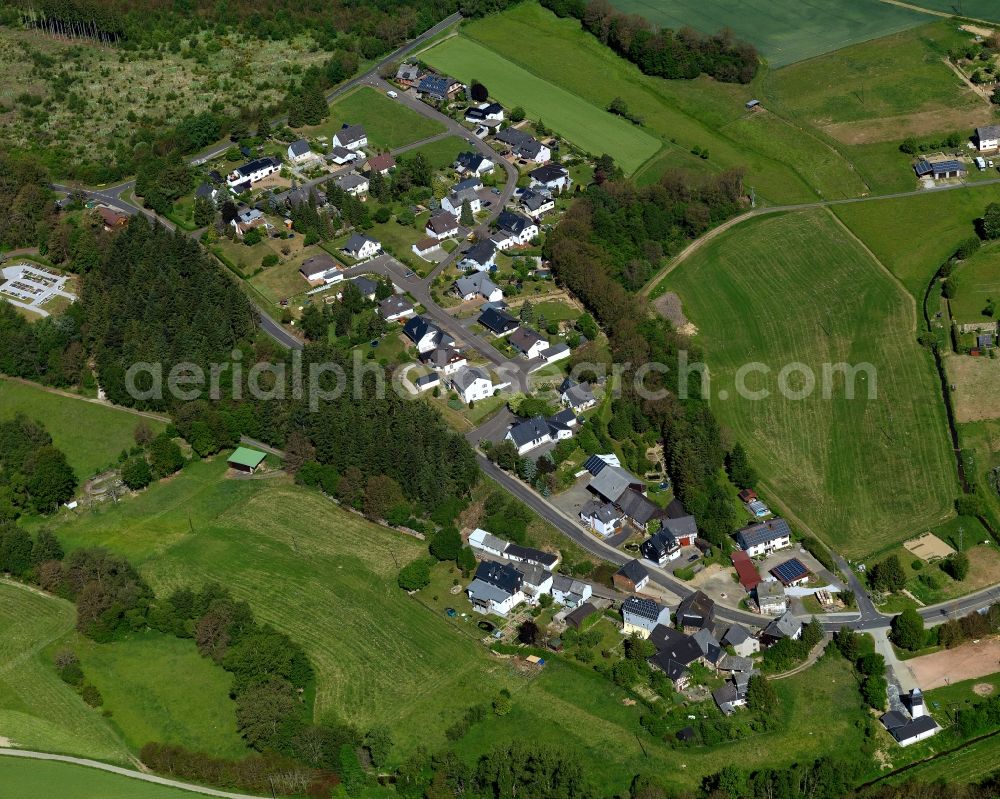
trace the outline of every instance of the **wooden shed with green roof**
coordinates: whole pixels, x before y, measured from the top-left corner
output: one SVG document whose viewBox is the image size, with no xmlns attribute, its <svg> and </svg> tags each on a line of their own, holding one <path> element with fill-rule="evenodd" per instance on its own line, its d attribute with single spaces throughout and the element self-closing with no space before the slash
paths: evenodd
<svg viewBox="0 0 1000 799">
<path fill-rule="evenodd" d="M 250 474 L 254 473 L 264 460 L 266 456 L 263 452 L 243 447 L 238 447 L 228 458 L 228 467 Z"/>
</svg>

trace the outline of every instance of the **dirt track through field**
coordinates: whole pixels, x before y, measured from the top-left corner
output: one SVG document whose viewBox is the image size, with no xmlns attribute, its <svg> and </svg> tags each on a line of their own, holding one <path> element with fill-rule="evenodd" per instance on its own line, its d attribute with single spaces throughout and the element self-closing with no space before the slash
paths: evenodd
<svg viewBox="0 0 1000 799">
<path fill-rule="evenodd" d="M 922 690 L 927 690 L 948 685 L 952 683 L 984 676 L 1000 671 L 1000 638 L 983 639 L 978 643 L 968 643 L 956 648 L 918 657 L 907 662 Z"/>
</svg>

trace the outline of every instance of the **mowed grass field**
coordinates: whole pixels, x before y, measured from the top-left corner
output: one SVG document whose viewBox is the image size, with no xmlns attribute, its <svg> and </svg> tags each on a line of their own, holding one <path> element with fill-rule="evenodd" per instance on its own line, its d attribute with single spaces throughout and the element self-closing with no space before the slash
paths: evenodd
<svg viewBox="0 0 1000 799">
<path fill-rule="evenodd" d="M 104 700 L 103 708 L 112 711 L 112 724 L 135 752 L 148 742 L 172 743 L 223 757 L 240 758 L 248 752 L 236 729 L 235 704 L 229 697 L 231 676 L 211 660 L 201 657 L 192 638 L 182 639 L 148 630 L 109 644 L 98 644 L 80 637 L 73 646 L 88 680 L 98 688 Z M 177 675 L 178 679 L 164 679 L 165 674 Z"/>
<path fill-rule="evenodd" d="M 602 109 L 514 64 L 478 43 L 460 35 L 443 41 L 421 56 L 432 66 L 467 82 L 475 78 L 487 85 L 494 96 L 507 107 L 522 106 L 530 119 L 544 121 L 546 126 L 587 152 L 597 155 L 611 153 L 626 173 L 632 173 L 659 150 L 660 142 L 640 128 Z"/>
<path fill-rule="evenodd" d="M 0 755 L 0 785 L 4 799 L 36 799 L 49 796 L 61 799 L 196 799 L 204 795 L 126 777 L 91 768 L 64 763 L 32 760 Z"/>
<path fill-rule="evenodd" d="M 220 457 L 190 465 L 178 476 L 129 501 L 55 525 L 55 531 L 69 548 L 101 545 L 130 557 L 159 595 L 181 586 L 199 586 L 213 579 L 229 587 L 236 596 L 249 601 L 259 618 L 282 630 L 305 647 L 317 672 L 316 717 L 330 714 L 366 728 L 381 722 L 393 727 L 397 744 L 393 757 L 402 758 L 419 743 L 434 748 L 445 745 L 443 732 L 469 705 L 482 700 L 482 684 L 494 691 L 516 680 L 505 665 L 491 659 L 443 616 L 429 611 L 398 589 L 394 578 L 402 565 L 427 551 L 424 542 L 371 524 L 342 510 L 316 492 L 299 488 L 281 478 L 264 480 L 226 480 L 226 462 Z M 168 727 L 172 710 L 149 705 L 148 711 L 161 716 L 155 726 Z M 164 680 L 170 676 L 169 661 L 162 661 Z M 153 679 L 154 671 L 135 680 Z M 230 709 L 222 723 L 230 723 Z"/>
<path fill-rule="evenodd" d="M 627 695 L 604 678 L 576 664 L 548 663 L 539 677 L 514 696 L 513 710 L 504 717 L 491 716 L 455 745 L 459 755 L 471 761 L 479 753 L 497 743 L 524 739 L 526 729 L 534 741 L 577 753 L 583 762 L 593 764 L 590 776 L 605 795 L 623 795 L 636 772 L 656 774 L 660 780 L 678 789 L 694 790 L 704 776 L 736 763 L 749 770 L 766 766 L 778 768 L 824 755 L 835 756 L 856 752 L 862 741 L 857 685 L 845 660 L 827 656 L 802 674 L 773 683 L 779 700 L 773 711 L 779 722 L 774 733 L 756 734 L 748 739 L 711 747 L 673 750 L 642 733 L 635 735 L 641 708 L 622 704 Z"/>
<path fill-rule="evenodd" d="M 87 706 L 73 688 L 63 682 L 57 675 L 52 658 L 54 649 L 72 640 L 76 616 L 74 607 L 67 601 L 43 595 L 22 586 L 0 581 L 0 735 L 19 747 L 81 756 L 121 764 L 128 763 L 127 747 L 98 711 Z M 0 795 L 7 797 L 3 768 L 8 759 L 0 758 Z"/>
<path fill-rule="evenodd" d="M 303 128 L 301 134 L 311 137 L 325 135 L 330 139 L 345 124 L 364 124 L 370 145 L 375 148 L 394 149 L 433 136 L 444 131 L 444 126 L 404 106 L 372 88 L 364 86 L 338 99 L 331 106 L 329 119 L 321 125 Z"/>
<path fill-rule="evenodd" d="M 981 217 L 989 203 L 1000 201 L 1000 185 L 966 186 L 958 190 L 940 191 L 906 197 L 832 206 L 833 211 L 873 252 L 882 264 L 895 274 L 917 300 L 921 303 L 929 282 L 943 262 L 949 258 L 963 240 L 975 235 L 975 220 Z"/>
<path fill-rule="evenodd" d="M 613 0 L 612 5 L 625 12 L 638 14 L 659 25 L 675 29 L 689 26 L 706 33 L 714 33 L 725 27 L 732 29 L 736 36 L 754 44 L 772 66 L 778 67 L 918 25 L 927 19 L 924 14 L 873 0 L 839 0 L 822 3 L 802 3 L 795 0 L 714 0 L 710 2 L 695 0 Z"/>
<path fill-rule="evenodd" d="M 953 21 L 937 21 L 873 41 L 858 44 L 772 72 L 764 82 L 764 103 L 817 127 L 846 146 L 886 141 L 898 142 L 908 136 L 922 136 L 971 129 L 989 121 L 993 114 L 990 104 L 960 79 L 945 62 L 948 50 L 971 42 L 972 34 L 960 30 Z M 908 161 L 901 154 L 898 159 L 904 168 Z"/>
<path fill-rule="evenodd" d="M 7 419 L 21 413 L 43 424 L 53 439 L 55 445 L 64 451 L 70 464 L 81 481 L 88 478 L 116 461 L 121 451 L 134 445 L 134 431 L 140 421 L 145 421 L 154 432 L 159 433 L 165 428 L 162 423 L 111 407 L 51 393 L 40 388 L 0 378 L 0 420 Z"/>
<path fill-rule="evenodd" d="M 739 225 L 704 246 L 666 278 L 665 285 L 680 295 L 686 315 L 695 325 L 712 377 L 712 408 L 747 448 L 764 484 L 803 523 L 850 557 L 879 550 L 948 517 L 958 487 L 949 450 L 945 415 L 930 357 L 916 343 L 914 302 L 826 210 L 816 210 L 758 218 Z M 792 363 L 802 363 L 815 377 L 815 390 L 805 399 L 785 399 L 780 393 L 779 370 Z M 843 375 L 824 380 L 823 364 L 873 365 L 878 396 L 869 399 L 870 378 L 855 377 L 855 399 L 846 399 Z M 737 369 L 748 363 L 763 363 L 767 375 L 751 374 L 745 383 L 748 390 L 767 389 L 771 395 L 758 400 L 742 398 L 734 388 Z M 794 390 L 802 388 L 802 376 L 793 376 L 787 385 Z M 825 383 L 830 399 L 823 398 Z"/>
<path fill-rule="evenodd" d="M 747 184 L 755 187 L 758 197 L 774 203 L 806 201 L 820 196 L 829 198 L 858 196 L 869 189 L 835 148 L 808 129 L 769 112 L 747 114 L 744 103 L 761 92 L 760 79 L 750 86 L 718 83 L 707 78 L 671 81 L 648 77 L 583 30 L 574 19 L 560 19 L 534 2 L 523 2 L 500 14 L 463 24 L 461 33 L 533 75 L 576 96 L 602 115 L 614 97 L 621 97 L 631 109 L 645 118 L 644 132 L 657 137 L 664 147 L 634 175 L 639 183 L 654 182 L 669 167 L 713 172 L 734 166 L 747 169 Z M 474 71 L 494 93 L 507 82 L 506 74 L 499 75 L 499 82 L 491 83 Z M 695 145 L 710 151 L 707 161 L 690 154 Z M 552 112 L 542 107 L 539 113 L 548 125 Z"/>
</svg>

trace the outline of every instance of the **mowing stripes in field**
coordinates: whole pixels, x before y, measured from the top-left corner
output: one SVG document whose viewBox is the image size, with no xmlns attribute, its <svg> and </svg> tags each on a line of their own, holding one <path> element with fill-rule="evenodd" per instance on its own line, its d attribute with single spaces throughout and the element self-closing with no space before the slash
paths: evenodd
<svg viewBox="0 0 1000 799">
<path fill-rule="evenodd" d="M 957 488 L 942 404 L 929 355 L 917 345 L 913 302 L 826 210 L 758 218 L 736 226 L 706 245 L 667 278 L 668 287 L 680 293 L 686 315 L 697 326 L 712 376 L 712 407 L 747 448 L 765 484 L 813 530 L 843 552 L 854 557 L 879 550 L 947 517 Z M 804 399 L 783 397 L 777 377 L 782 367 L 803 363 L 816 378 L 816 389 Z M 828 377 L 829 399 L 823 397 L 824 364 L 871 364 L 875 371 L 859 371 L 854 378 L 855 399 L 846 398 L 844 377 Z M 746 388 L 769 390 L 769 396 L 751 400 L 737 390 L 736 371 L 750 363 L 762 363 L 769 373 L 749 373 Z M 794 390 L 803 384 L 793 371 L 788 384 Z M 875 381 L 875 397 L 869 396 L 870 381 Z"/>
<path fill-rule="evenodd" d="M 661 143 L 640 128 L 593 105 L 579 97 L 530 73 L 480 44 L 462 36 L 456 36 L 445 40 L 424 53 L 421 57 L 433 67 L 464 81 L 481 80 L 499 101 L 509 107 L 522 106 L 529 118 L 543 121 L 547 127 L 584 150 L 597 155 L 610 153 L 626 173 L 631 173 L 659 150 Z"/>
</svg>

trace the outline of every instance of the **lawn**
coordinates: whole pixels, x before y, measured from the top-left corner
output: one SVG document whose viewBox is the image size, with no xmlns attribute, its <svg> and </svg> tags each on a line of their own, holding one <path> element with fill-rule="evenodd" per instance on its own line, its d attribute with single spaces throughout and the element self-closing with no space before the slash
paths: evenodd
<svg viewBox="0 0 1000 799">
<path fill-rule="evenodd" d="M 449 136 L 439 140 L 425 144 L 406 152 L 403 157 L 410 157 L 417 153 L 423 154 L 428 160 L 434 170 L 450 169 L 460 153 L 469 150 L 470 146 L 467 141 L 457 136 Z"/>
<path fill-rule="evenodd" d="M 573 321 L 579 318 L 582 313 L 579 309 L 565 302 L 558 300 L 547 300 L 533 304 L 536 319 L 542 317 L 548 322 L 552 322 Z"/>
<path fill-rule="evenodd" d="M 513 710 L 504 717 L 491 716 L 455 745 L 459 756 L 469 759 L 492 744 L 522 739 L 529 729 L 533 741 L 575 752 L 589 768 L 590 777 L 604 794 L 624 795 L 630 780 L 638 771 L 655 774 L 675 787 L 693 791 L 703 777 L 734 763 L 749 769 L 765 766 L 778 767 L 824 755 L 834 756 L 856 752 L 862 737 L 856 723 L 861 718 L 856 683 L 846 662 L 840 657 L 827 657 L 801 675 L 773 683 L 780 701 L 774 712 L 779 720 L 778 730 L 721 746 L 673 750 L 640 731 L 641 706 L 624 705 L 625 693 L 608 680 L 577 664 L 551 660 L 536 679 L 513 695 Z"/>
<path fill-rule="evenodd" d="M 0 419 L 10 418 L 19 412 L 41 422 L 52 437 L 55 445 L 64 451 L 78 478 L 84 480 L 115 463 L 121 451 L 135 445 L 133 436 L 136 426 L 144 419 L 134 414 L 104 405 L 54 394 L 37 387 L 0 378 Z M 146 424 L 157 433 L 163 430 L 164 424 L 145 418 Z"/>
<path fill-rule="evenodd" d="M 554 84 L 511 62 L 481 44 L 464 36 L 458 36 L 446 40 L 422 55 L 431 66 L 466 81 L 477 79 L 486 84 L 495 98 L 509 107 L 522 106 L 530 118 L 543 120 L 546 126 L 585 151 L 595 154 L 610 153 L 627 173 L 633 172 L 660 149 L 660 141 L 640 128 L 593 105 L 586 100 Z"/>
<path fill-rule="evenodd" d="M 711 373 L 711 404 L 720 420 L 748 450 L 768 494 L 792 510 L 795 517 L 844 553 L 854 557 L 881 549 L 948 518 L 957 487 L 947 439 L 945 416 L 930 356 L 916 344 L 914 303 L 827 211 L 818 210 L 758 218 L 742 224 L 707 244 L 666 279 L 666 287 L 679 293 L 687 316 L 697 327 Z M 804 399 L 785 399 L 779 393 L 781 368 L 802 363 L 816 379 L 815 390 Z M 874 374 L 855 377 L 855 399 L 848 399 L 843 375 L 824 379 L 824 364 L 872 365 Z M 746 389 L 771 392 L 757 401 L 734 388 L 739 367 L 757 362 L 766 373 L 747 375 Z M 803 386 L 798 373 L 787 382 L 793 391 Z"/>
<path fill-rule="evenodd" d="M 986 508 L 986 516 L 994 527 L 1000 526 L 1000 497 L 990 484 L 989 473 L 995 468 L 1000 467 L 1000 420 L 988 420 L 958 425 L 960 443 L 970 481 L 977 486 L 977 491 L 984 501 Z"/>
<path fill-rule="evenodd" d="M 329 140 L 344 124 L 363 124 L 371 147 L 381 149 L 394 149 L 435 135 L 444 131 L 443 125 L 408 108 L 370 87 L 362 87 L 333 102 L 329 119 L 321 125 L 302 129 L 301 133 L 308 137 L 326 136 Z"/>
<path fill-rule="evenodd" d="M 394 580 L 399 567 L 427 550 L 422 542 L 369 523 L 338 508 L 320 495 L 280 479 L 253 481 L 224 479 L 224 460 L 191 464 L 178 477 L 116 507 L 101 509 L 54 527 L 68 547 L 103 545 L 130 558 L 158 593 L 215 580 L 229 587 L 237 597 L 248 600 L 260 618 L 282 630 L 305 647 L 317 672 L 316 718 L 332 713 L 365 729 L 380 722 L 392 725 L 397 744 L 393 758 L 402 758 L 419 743 L 436 749 L 445 745 L 443 732 L 479 694 L 482 683 L 498 687 L 510 682 L 507 669 L 455 635 L 445 620 L 422 608 L 397 588 Z M 148 723 L 168 730 L 175 709 L 149 707 L 158 718 Z M 230 724 L 231 709 L 221 723 Z M 164 664 L 163 679 L 171 674 Z"/>
<path fill-rule="evenodd" d="M 984 314 L 984 310 L 991 300 L 994 304 L 1000 302 L 1000 247 L 994 242 L 981 249 L 956 269 L 952 278 L 955 285 L 956 293 L 951 302 L 952 317 L 956 322 L 963 323 L 991 322 L 992 318 Z"/>
<path fill-rule="evenodd" d="M 939 21 L 879 39 L 859 44 L 779 70 L 769 75 L 765 83 L 764 101 L 782 112 L 803 119 L 844 144 L 859 144 L 886 141 L 898 142 L 910 135 L 918 137 L 961 130 L 970 131 L 993 115 L 989 103 L 965 84 L 943 61 L 949 49 L 968 43 L 973 36 L 957 29 L 953 22 Z"/>
<path fill-rule="evenodd" d="M 86 676 L 100 691 L 104 699 L 104 709 L 111 711 L 113 724 L 134 752 L 150 741 L 181 745 L 218 756 L 239 758 L 248 752 L 236 729 L 235 705 L 228 695 L 231 685 L 231 676 L 209 659 L 200 656 L 193 639 L 181 639 L 152 631 L 134 633 L 124 640 L 99 645 L 82 637 L 74 647 Z M 164 674 L 183 675 L 183 679 L 164 679 Z"/>
<path fill-rule="evenodd" d="M 874 253 L 881 262 L 897 276 L 918 301 L 922 302 L 928 283 L 943 262 L 953 254 L 959 243 L 975 234 L 974 221 L 981 216 L 989 203 L 1000 201 L 1000 186 L 988 185 L 907 197 L 833 206 L 834 212 Z"/>
<path fill-rule="evenodd" d="M 663 145 L 658 155 L 640 169 L 635 178 L 643 183 L 655 181 L 667 168 L 685 168 L 713 172 L 732 166 L 748 170 L 747 184 L 754 186 L 759 196 L 773 202 L 791 202 L 816 198 L 858 196 L 867 188 L 840 153 L 808 129 L 767 112 L 747 114 L 744 102 L 762 92 L 761 77 L 749 86 L 719 83 L 706 78 L 669 81 L 648 77 L 583 30 L 574 19 L 560 19 L 537 4 L 526 1 L 502 13 L 464 25 L 464 34 L 534 75 L 573 94 L 601 110 L 618 96 L 645 118 L 644 131 L 659 138 Z M 690 154 L 695 145 L 710 151 L 708 160 Z M 551 111 L 541 110 L 544 121 L 550 123 Z"/>
<path fill-rule="evenodd" d="M 0 736 L 8 738 L 19 747 L 83 756 L 123 764 L 127 761 L 127 748 L 98 711 L 87 706 L 74 690 L 57 676 L 52 658 L 54 649 L 72 638 L 76 616 L 73 606 L 67 601 L 43 595 L 25 587 L 0 581 Z M 0 756 L 0 785 L 6 786 L 3 768 L 10 761 Z"/>
<path fill-rule="evenodd" d="M 0 781 L 5 799 L 35 799 L 41 796 L 57 796 L 61 799 L 137 799 L 196 799 L 204 795 L 166 786 L 141 781 L 91 768 L 69 764 L 0 756 Z"/>
<path fill-rule="evenodd" d="M 725 27 L 732 29 L 736 36 L 753 43 L 772 66 L 778 67 L 918 25 L 928 19 L 925 15 L 874 0 L 839 0 L 835 3 L 805 4 L 790 0 L 716 0 L 710 3 L 693 0 L 614 0 L 612 5 L 627 13 L 636 13 L 659 25 L 676 29 L 687 25 L 706 33 L 713 33 Z"/>
</svg>

